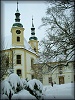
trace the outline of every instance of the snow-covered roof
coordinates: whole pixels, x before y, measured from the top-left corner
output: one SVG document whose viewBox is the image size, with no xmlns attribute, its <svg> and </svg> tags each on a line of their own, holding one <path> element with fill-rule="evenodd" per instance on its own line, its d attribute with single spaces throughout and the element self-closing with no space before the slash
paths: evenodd
<svg viewBox="0 0 75 100">
<path fill-rule="evenodd" d="M 23 48 L 35 54 L 37 53 L 32 49 L 32 48 L 25 38 L 24 39 L 24 46 L 13 46 L 12 43 L 12 34 L 6 36 L 2 38 L 1 39 L 1 50 L 7 50 L 13 48 Z"/>
</svg>

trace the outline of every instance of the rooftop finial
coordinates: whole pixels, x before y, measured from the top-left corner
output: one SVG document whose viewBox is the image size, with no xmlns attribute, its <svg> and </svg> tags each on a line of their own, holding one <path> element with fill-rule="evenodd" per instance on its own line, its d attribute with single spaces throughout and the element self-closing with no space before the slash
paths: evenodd
<svg viewBox="0 0 75 100">
<path fill-rule="evenodd" d="M 34 27 L 33 20 L 33 15 L 32 18 L 32 27 Z"/>
<path fill-rule="evenodd" d="M 20 22 L 20 14 L 18 8 L 18 0 L 17 1 L 17 10 L 15 14 L 16 18 L 15 19 L 16 22 Z"/>
<path fill-rule="evenodd" d="M 18 10 L 18 0 L 17 1 L 17 12 Z"/>
</svg>

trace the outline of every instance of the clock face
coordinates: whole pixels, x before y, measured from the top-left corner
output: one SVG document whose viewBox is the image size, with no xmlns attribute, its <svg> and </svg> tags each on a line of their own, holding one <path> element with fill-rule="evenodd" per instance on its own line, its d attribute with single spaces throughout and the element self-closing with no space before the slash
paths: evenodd
<svg viewBox="0 0 75 100">
<path fill-rule="evenodd" d="M 22 32 L 20 30 L 16 30 L 16 33 L 19 34 Z"/>
</svg>

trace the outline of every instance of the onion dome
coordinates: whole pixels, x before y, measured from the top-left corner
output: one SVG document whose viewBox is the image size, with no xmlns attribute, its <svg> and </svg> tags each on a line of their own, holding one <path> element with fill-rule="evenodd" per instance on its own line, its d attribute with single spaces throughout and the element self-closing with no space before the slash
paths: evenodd
<svg viewBox="0 0 75 100">
<path fill-rule="evenodd" d="M 23 27 L 23 26 L 20 22 L 20 14 L 18 8 L 18 1 L 17 4 L 17 10 L 15 14 L 15 18 L 16 16 L 15 21 L 15 23 L 11 26 L 14 27 Z"/>
</svg>

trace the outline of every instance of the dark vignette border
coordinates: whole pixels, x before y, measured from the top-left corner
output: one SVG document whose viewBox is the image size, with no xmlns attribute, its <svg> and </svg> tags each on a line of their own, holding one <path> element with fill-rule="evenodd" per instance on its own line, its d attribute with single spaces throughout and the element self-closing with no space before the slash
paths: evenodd
<svg viewBox="0 0 75 100">
<path fill-rule="evenodd" d="M 1 40 L 3 39 L 1 37 L 2 37 L 2 30 L 3 28 L 2 28 L 2 21 L 3 19 L 2 19 L 3 18 L 3 12 L 2 13 L 3 5 L 2 5 L 2 2 L 5 2 L 5 1 L 10 1 L 10 0 L 2 0 L 0 1 L 0 50 L 1 50 Z M 27 1 L 27 2 L 31 2 L 34 1 L 34 2 L 37 1 L 37 3 L 39 3 L 44 1 L 52 1 L 52 0 L 18 0 L 18 1 Z M 75 72 L 75 56 L 74 56 L 74 72 Z M 74 7 L 74 16 L 75 16 L 75 7 Z M 1 81 L 0 81 L 0 89 L 1 89 Z M 74 33 L 75 33 L 75 26 L 74 26 Z M 17 1 L 17 0 L 12 0 L 12 1 Z M 59 1 L 64 1 L 64 0 L 59 0 Z M 74 43 L 74 47 L 75 47 L 75 43 Z M 75 51 L 74 51 L 74 55 L 75 55 Z M 74 87 L 75 87 L 75 83 L 74 83 Z M 75 17 L 74 17 L 74 20 L 75 20 Z M 75 92 L 75 89 L 74 89 L 74 92 Z M 1 94 L 1 91 L 0 91 L 0 94 Z M 61 100 L 63 100 L 62 97 Z M 51 100 L 54 100 L 54 99 L 51 99 Z M 55 0 L 56 2 L 57 0 Z M 67 0 L 68 2 L 69 0 Z M 0 67 L 0 69 L 2 68 Z M 49 98 L 48 100 L 50 100 Z M 71 1 L 74 1 L 74 0 Z M 1 96 L 0 96 L 1 99 Z M 0 73 L 2 73 L 0 72 Z M 75 75 L 75 73 L 74 74 Z M 75 2 L 74 3 L 75 3 Z M 0 70 L 1 71 L 1 70 Z M 1 80 L 1 79 L 0 79 Z M 74 79 L 75 80 L 75 79 Z M 28 99 L 29 100 L 29 99 Z M 31 100 L 31 99 L 30 100 Z M 58 100 L 58 99 L 57 99 Z M 64 100 L 65 100 L 65 99 Z"/>
<path fill-rule="evenodd" d="M 0 27 L 1 25 L 1 0 L 0 2 Z M 0 28 L 0 51 L 1 49 L 1 26 Z M 0 98 L 1 96 L 1 76 L 0 78 Z M 0 77 L 1 75 L 1 57 L 0 59 Z"/>
</svg>

